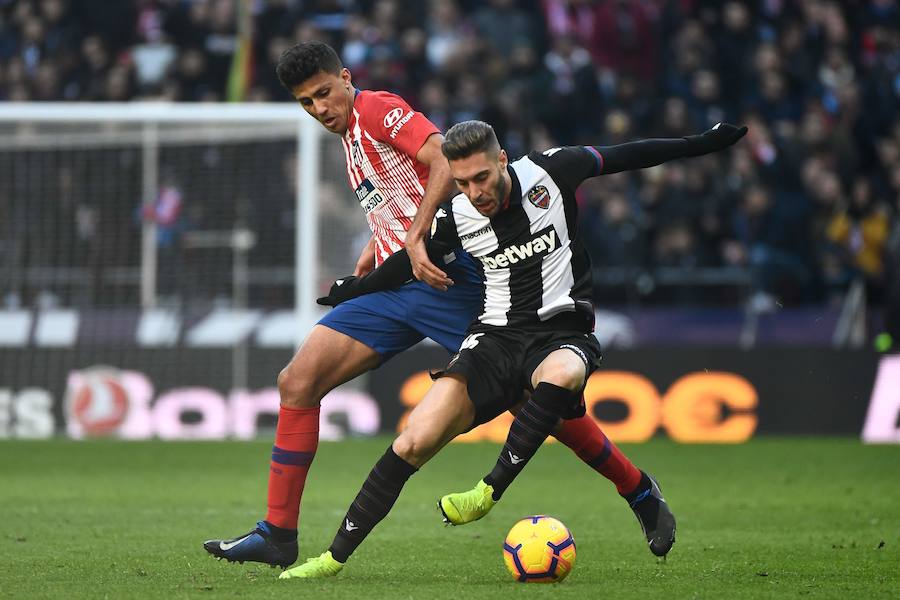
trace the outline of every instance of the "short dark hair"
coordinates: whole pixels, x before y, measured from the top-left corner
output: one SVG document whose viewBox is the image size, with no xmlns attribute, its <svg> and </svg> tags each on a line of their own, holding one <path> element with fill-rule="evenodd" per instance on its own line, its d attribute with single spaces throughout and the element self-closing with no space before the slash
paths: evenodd
<svg viewBox="0 0 900 600">
<path fill-rule="evenodd" d="M 499 142 L 492 126 L 482 121 L 476 120 L 471 120 L 456 124 L 448 130 L 441 147 L 443 155 L 449 160 L 453 160 L 465 158 L 479 152 L 498 154 L 500 150 Z"/>
<path fill-rule="evenodd" d="M 300 42 L 283 52 L 276 67 L 276 73 L 282 85 L 289 91 L 320 72 L 324 72 L 339 75 L 343 67 L 342 61 L 332 47 L 321 42 Z"/>
</svg>

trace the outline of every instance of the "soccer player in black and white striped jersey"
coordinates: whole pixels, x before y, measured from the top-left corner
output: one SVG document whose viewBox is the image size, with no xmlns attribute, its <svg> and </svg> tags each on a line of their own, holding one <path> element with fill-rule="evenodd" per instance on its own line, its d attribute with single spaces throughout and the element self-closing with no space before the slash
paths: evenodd
<svg viewBox="0 0 900 600">
<path fill-rule="evenodd" d="M 489 124 L 471 120 L 450 128 L 441 147 L 461 194 L 436 213 L 428 251 L 435 259 L 446 258 L 460 247 L 479 262 L 483 284 L 482 309 L 462 345 L 417 408 L 418 419 L 411 418 L 393 446 L 415 445 L 422 464 L 454 437 L 520 403 L 522 388 L 532 393 L 518 411 L 496 465 L 471 491 L 444 496 L 438 504 L 447 522 L 464 524 L 485 516 L 562 418 L 569 419 L 585 414 L 582 393 L 587 379 L 600 360 L 601 350 L 594 336 L 590 261 L 580 239 L 574 190 L 588 177 L 653 166 L 673 159 L 702 155 L 728 148 L 746 134 L 747 129 L 721 123 L 700 135 L 671 139 L 649 139 L 609 147 L 573 146 L 534 152 L 510 164 Z M 334 574 L 393 504 L 406 480 L 420 464 L 394 470 L 374 469 L 350 509 L 329 551 L 292 571 L 290 576 L 311 577 Z M 637 515 L 653 555 L 666 556 L 675 540 L 675 520 L 654 479 L 642 472 L 636 489 L 622 494 Z M 332 305 L 364 293 L 397 286 L 412 278 L 411 266 L 401 250 L 366 277 L 340 279 L 320 303 Z"/>
</svg>

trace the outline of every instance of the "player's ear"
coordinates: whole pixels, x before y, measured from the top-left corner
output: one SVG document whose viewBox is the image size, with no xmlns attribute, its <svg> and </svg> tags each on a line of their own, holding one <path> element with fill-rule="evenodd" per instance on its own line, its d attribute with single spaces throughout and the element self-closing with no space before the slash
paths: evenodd
<svg viewBox="0 0 900 600">
<path fill-rule="evenodd" d="M 501 149 L 498 155 L 498 162 L 502 170 L 507 168 L 508 162 L 508 156 L 505 150 Z"/>
<path fill-rule="evenodd" d="M 349 90 L 352 86 L 352 76 L 349 70 L 345 66 L 341 71 L 340 76 L 344 83 L 346 88 Z"/>
</svg>

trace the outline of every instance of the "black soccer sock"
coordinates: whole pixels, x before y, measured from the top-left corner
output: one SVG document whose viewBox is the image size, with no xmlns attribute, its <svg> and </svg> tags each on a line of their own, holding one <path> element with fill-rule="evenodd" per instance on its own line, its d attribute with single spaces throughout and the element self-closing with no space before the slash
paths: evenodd
<svg viewBox="0 0 900 600">
<path fill-rule="evenodd" d="M 389 447 L 373 468 L 349 509 L 329 549 L 336 560 L 343 564 L 367 536 L 377 523 L 381 521 L 388 513 L 398 497 L 405 483 L 417 469 L 401 458 Z"/>
<path fill-rule="evenodd" d="M 650 491 L 652 483 L 647 474 L 642 471 L 641 473 L 641 477 L 635 489 L 628 493 L 620 494 L 632 507 L 637 501 L 645 499 Z"/>
<path fill-rule="evenodd" d="M 271 523 L 266 521 L 271 537 L 277 542 L 288 542 L 297 539 L 298 533 L 298 529 L 290 529 L 278 527 Z"/>
<path fill-rule="evenodd" d="M 620 494 L 628 503 L 631 508 L 639 513 L 641 522 L 647 531 L 655 531 L 657 527 L 659 514 L 659 500 L 652 495 L 652 483 L 647 473 L 641 472 L 641 479 L 636 488 L 631 492 L 627 494 Z"/>
<path fill-rule="evenodd" d="M 495 467 L 483 480 L 493 487 L 493 499 L 498 500 L 548 436 L 559 421 L 563 412 L 573 401 L 573 394 L 570 390 L 545 382 L 538 384 L 530 399 L 524 404 L 511 425 L 508 436 Z"/>
</svg>

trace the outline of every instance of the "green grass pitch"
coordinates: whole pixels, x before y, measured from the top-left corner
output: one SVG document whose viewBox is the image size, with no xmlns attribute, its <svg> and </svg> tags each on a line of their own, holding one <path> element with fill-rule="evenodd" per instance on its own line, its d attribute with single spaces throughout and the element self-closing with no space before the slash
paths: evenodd
<svg viewBox="0 0 900 600">
<path fill-rule="evenodd" d="M 656 474 L 678 518 L 678 542 L 664 564 L 649 554 L 633 515 L 610 484 L 583 465 L 560 444 L 545 446 L 489 516 L 464 528 L 443 527 L 434 503 L 441 493 L 468 488 L 494 463 L 499 446 L 487 444 L 453 444 L 411 479 L 393 510 L 335 579 L 311 582 L 277 581 L 277 571 L 263 566 L 226 564 L 209 558 L 200 545 L 205 538 L 240 535 L 264 515 L 269 443 L 0 442 L 0 598 L 457 598 L 896 598 L 900 587 L 900 447 L 866 447 L 853 439 L 760 439 L 739 446 L 686 446 L 659 439 L 647 444 L 623 447 L 637 464 Z M 301 558 L 315 555 L 325 549 L 364 477 L 389 442 L 387 438 L 321 444 L 309 478 L 303 506 Z M 565 583 L 547 586 L 517 584 L 504 569 L 500 547 L 507 530 L 519 517 L 542 513 L 554 515 L 570 526 L 578 545 L 577 565 Z"/>
</svg>

